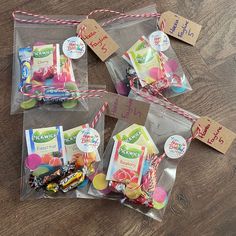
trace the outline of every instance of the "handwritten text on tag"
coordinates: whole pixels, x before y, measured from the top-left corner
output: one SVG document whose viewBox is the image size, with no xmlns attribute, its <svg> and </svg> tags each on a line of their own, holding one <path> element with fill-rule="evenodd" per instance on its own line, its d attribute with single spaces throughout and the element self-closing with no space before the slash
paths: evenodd
<svg viewBox="0 0 236 236">
<path fill-rule="evenodd" d="M 164 27 L 164 31 L 165 33 L 181 40 L 194 46 L 196 42 L 200 33 L 201 28 L 202 26 L 181 16 L 169 11 L 162 13 L 159 22 L 160 26 L 163 22 Z"/>
<path fill-rule="evenodd" d="M 197 140 L 198 139 L 215 149 L 224 154 L 225 154 L 235 138 L 235 133 L 234 133 L 217 122 L 208 117 L 200 117 L 195 123 L 193 126 L 192 130 L 194 133 L 198 125 L 201 127 L 201 132 L 199 136 L 197 136 Z"/>
<path fill-rule="evenodd" d="M 109 92 L 109 93 L 104 94 L 103 100 L 108 102 L 109 105 L 106 114 L 109 116 L 132 123 L 136 123 L 142 125 L 144 125 L 149 111 L 150 104 L 123 96 Z"/>
<path fill-rule="evenodd" d="M 87 19 L 83 21 L 78 25 L 77 32 L 79 35 L 86 43 L 97 55 L 102 61 L 104 61 L 115 52 L 118 50 L 119 46 L 114 41 L 103 29 L 94 19 Z"/>
</svg>

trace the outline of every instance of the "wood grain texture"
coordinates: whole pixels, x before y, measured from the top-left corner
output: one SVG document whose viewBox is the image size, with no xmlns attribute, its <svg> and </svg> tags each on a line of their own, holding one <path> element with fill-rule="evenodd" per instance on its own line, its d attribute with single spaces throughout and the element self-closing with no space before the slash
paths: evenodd
<svg viewBox="0 0 236 236">
<path fill-rule="evenodd" d="M 236 235 L 236 147 L 235 142 L 225 156 L 211 149 L 199 141 L 194 141 L 188 153 L 178 167 L 177 179 L 162 223 L 159 223 L 113 201 L 72 199 L 27 201 L 19 202 L 22 131 L 22 115 L 10 116 L 10 98 L 13 38 L 13 21 L 10 13 L 15 9 L 27 10 L 41 14 L 73 15 L 80 14 L 85 14 L 97 8 L 108 8 L 116 10 L 125 11 L 147 5 L 152 2 L 147 0 L 122 0 L 118 1 L 106 0 L 62 1 L 58 0 L 42 1 L 44 0 L 30 1 L 25 0 L 13 1 L 0 0 L 0 25 L 1 29 L 0 46 L 0 66 L 1 78 L 0 89 L 1 93 L 0 102 L 0 122 L 1 126 L 0 141 L 1 153 L 0 192 L 0 235 L 148 235 Z M 203 26 L 199 39 L 195 47 L 190 46 L 172 38 L 172 45 L 183 66 L 184 71 L 189 75 L 193 91 L 173 99 L 176 104 L 198 115 L 207 115 L 218 121 L 235 132 L 236 108 L 236 2 L 225 0 L 158 0 L 157 9 L 161 12 L 169 10 L 195 21 Z M 114 89 L 105 66 L 90 51 L 89 64 L 89 74 L 91 83 L 95 84 L 99 83 L 107 86 L 108 90 L 114 91 Z M 108 138 L 115 124 L 115 120 L 108 118 L 105 133 Z"/>
</svg>

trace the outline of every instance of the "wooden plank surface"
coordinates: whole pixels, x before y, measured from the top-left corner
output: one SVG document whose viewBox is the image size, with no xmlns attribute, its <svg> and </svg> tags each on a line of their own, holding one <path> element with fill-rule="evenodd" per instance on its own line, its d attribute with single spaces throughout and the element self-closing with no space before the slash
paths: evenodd
<svg viewBox="0 0 236 236">
<path fill-rule="evenodd" d="M 127 11 L 144 6 L 152 2 L 144 0 L 139 1 L 131 0 L 61 1 L 57 0 L 43 1 L 28 1 L 24 0 L 14 1 L 0 0 L 0 25 L 1 29 L 0 46 L 0 66 L 1 78 L 0 89 L 1 93 L 0 106 L 1 141 L 0 145 L 2 152 L 1 156 L 0 187 L 0 235 L 236 235 L 236 148 L 235 141 L 228 153 L 224 156 L 198 141 L 194 141 L 184 159 L 179 165 L 175 184 L 162 224 L 150 219 L 113 201 L 71 199 L 27 201 L 19 202 L 22 131 L 22 115 L 10 116 L 10 98 L 13 36 L 13 21 L 10 13 L 15 9 L 26 10 L 41 14 L 71 15 L 84 14 L 98 8 L 108 8 L 123 11 Z M 197 22 L 203 26 L 199 39 L 195 47 L 190 46 L 172 38 L 172 45 L 183 66 L 184 70 L 190 75 L 190 82 L 194 90 L 173 100 L 176 104 L 198 115 L 207 115 L 218 121 L 235 132 L 236 108 L 236 2 L 224 0 L 158 0 L 157 9 L 161 12 L 170 10 Z M 114 90 L 107 71 L 103 63 L 90 52 L 89 65 L 89 73 L 91 81 L 99 81 L 106 85 L 110 91 Z M 110 126 L 106 130 L 106 134 L 109 135 L 115 123 L 114 119 L 108 119 Z"/>
</svg>

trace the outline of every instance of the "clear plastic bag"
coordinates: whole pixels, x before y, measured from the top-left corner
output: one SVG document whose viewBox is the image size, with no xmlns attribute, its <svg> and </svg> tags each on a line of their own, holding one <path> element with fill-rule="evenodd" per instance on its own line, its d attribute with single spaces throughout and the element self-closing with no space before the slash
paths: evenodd
<svg viewBox="0 0 236 236">
<path fill-rule="evenodd" d="M 14 21 L 14 36 L 13 59 L 12 85 L 11 108 L 11 114 L 19 113 L 25 110 L 45 104 L 51 104 L 47 109 L 52 110 L 64 110 L 69 107 L 72 110 L 83 110 L 87 109 L 85 100 L 81 99 L 79 102 L 73 101 L 63 103 L 68 97 L 73 96 L 68 90 L 87 89 L 88 81 L 87 56 L 87 50 L 85 45 L 85 52 L 81 58 L 77 59 L 70 59 L 64 55 L 62 48 L 64 40 L 76 36 L 76 24 L 56 24 L 52 22 L 31 23 L 19 21 L 43 20 L 28 15 L 16 14 L 17 20 Z M 85 17 L 79 16 L 52 16 L 51 19 L 81 20 Z M 62 99 L 51 99 L 53 95 Z M 64 91 L 58 91 L 58 89 L 64 89 Z M 37 96 L 41 94 L 43 98 Z"/>
<path fill-rule="evenodd" d="M 176 175 L 177 167 L 183 156 L 176 159 L 172 159 L 166 156 L 162 159 L 157 167 L 155 174 L 155 189 L 160 194 L 155 198 L 158 198 L 160 202 L 156 202 L 154 206 L 144 205 L 128 199 L 125 194 L 124 186 L 118 184 L 114 182 L 109 182 L 108 190 L 104 191 L 98 190 L 97 185 L 91 184 L 89 191 L 89 194 L 98 197 L 115 200 L 119 200 L 127 206 L 136 210 L 158 221 L 162 221 L 165 210 L 175 181 Z M 164 151 L 164 144 L 169 137 L 173 135 L 179 135 L 187 139 L 192 136 L 191 128 L 192 126 L 192 121 L 187 119 L 181 115 L 169 110 L 162 106 L 157 104 L 151 103 L 150 108 L 145 125 L 144 126 L 159 151 L 158 156 L 161 156 Z M 132 124 L 119 120 L 116 125 L 108 144 L 105 150 L 102 163 L 98 166 L 97 173 L 104 173 L 107 177 L 107 173 L 110 168 L 111 157 L 114 152 L 114 146 L 116 142 L 113 137 L 134 124 Z M 141 188 L 143 192 L 144 178 L 147 175 L 147 171 L 150 170 L 150 166 L 146 165 L 147 158 L 144 163 L 142 172 Z M 130 97 L 140 100 L 144 100 L 144 99 L 131 93 Z M 195 115 L 188 113 L 192 119 L 197 119 Z M 154 101 L 159 101 L 158 99 L 153 98 Z M 188 149 L 190 142 L 186 144 Z M 124 173 L 122 173 L 124 177 Z"/>
<path fill-rule="evenodd" d="M 106 65 L 110 74 L 117 91 L 119 94 L 127 96 L 130 90 L 130 85 L 129 80 L 137 76 L 137 71 L 134 70 L 129 60 L 127 51 L 139 40 L 139 43 L 135 45 L 137 46 L 132 48 L 132 53 L 136 53 L 138 57 L 138 62 L 142 61 L 144 67 L 148 64 L 150 57 L 146 56 L 153 54 L 155 58 L 156 56 L 163 61 L 163 66 L 165 69 L 166 80 L 160 80 L 163 75 L 159 62 L 152 66 L 149 70 L 144 74 L 147 79 L 146 82 L 154 84 L 156 80 L 158 89 L 162 88 L 161 92 L 166 97 L 172 97 L 186 92 L 192 90 L 190 85 L 183 71 L 179 61 L 175 53 L 170 44 L 169 47 L 160 53 L 158 53 L 149 45 L 149 36 L 154 32 L 159 30 L 157 24 L 157 18 L 153 17 L 154 18 L 144 18 L 126 19 L 120 20 L 106 26 L 105 29 L 118 44 L 120 46 L 119 50 L 106 61 Z M 131 12 L 133 14 L 152 13 L 156 13 L 156 5 L 151 5 Z M 139 89 L 143 88 L 140 84 L 135 86 Z M 142 73 L 138 73 L 138 78 Z"/>
<path fill-rule="evenodd" d="M 89 111 L 49 111 L 38 109 L 34 109 L 24 112 L 23 129 L 22 159 L 21 188 L 21 200 L 41 198 L 94 198 L 87 194 L 90 183 L 90 176 L 96 169 L 99 162 L 102 162 L 102 157 L 104 142 L 104 116 L 102 113 L 94 128 L 98 133 L 100 137 L 100 144 L 96 150 L 97 151 L 89 152 L 87 156 L 76 147 L 76 138 L 83 128 L 87 128 L 103 104 L 98 99 L 89 99 L 88 102 L 90 109 Z M 77 178 L 79 182 L 75 183 L 75 187 L 70 187 L 69 181 L 70 177 L 73 186 L 73 181 Z M 50 137 L 55 134 L 55 130 L 58 130 L 52 140 Z M 82 177 L 82 172 L 85 173 Z M 75 174 L 75 176 L 69 176 Z M 63 186 L 63 181 L 65 182 Z"/>
</svg>

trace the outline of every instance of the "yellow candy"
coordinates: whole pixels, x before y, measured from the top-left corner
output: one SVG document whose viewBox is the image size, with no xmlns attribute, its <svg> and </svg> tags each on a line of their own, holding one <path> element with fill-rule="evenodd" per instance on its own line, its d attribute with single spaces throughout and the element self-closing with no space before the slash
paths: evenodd
<svg viewBox="0 0 236 236">
<path fill-rule="evenodd" d="M 140 185 L 136 184 L 138 183 L 132 183 L 132 182 L 128 184 L 125 189 L 124 194 L 130 199 L 136 199 L 142 195 L 142 191 Z"/>
<path fill-rule="evenodd" d="M 94 188 L 100 191 L 106 189 L 108 186 L 108 181 L 106 179 L 106 175 L 102 173 L 97 174 L 94 178 L 92 183 L 93 183 Z"/>
<path fill-rule="evenodd" d="M 153 206 L 154 208 L 159 210 L 163 208 L 167 205 L 168 201 L 168 197 L 163 203 L 158 203 L 160 202 L 153 201 Z"/>
</svg>

